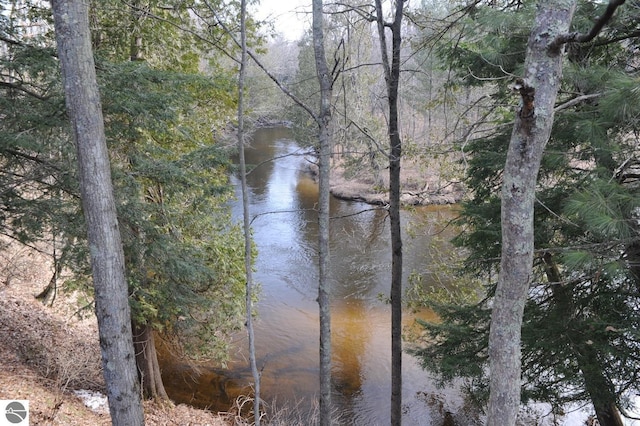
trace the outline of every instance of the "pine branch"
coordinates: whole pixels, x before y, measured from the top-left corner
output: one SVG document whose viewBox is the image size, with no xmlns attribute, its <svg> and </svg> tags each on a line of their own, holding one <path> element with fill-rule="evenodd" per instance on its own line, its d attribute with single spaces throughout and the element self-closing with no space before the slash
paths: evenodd
<svg viewBox="0 0 640 426">
<path fill-rule="evenodd" d="M 616 37 L 609 39 L 603 40 L 593 44 L 594 46 L 599 47 L 604 46 L 626 40 L 632 38 L 640 37 L 640 30 L 636 30 L 626 34 Z"/>
<path fill-rule="evenodd" d="M 24 46 L 26 45 L 20 41 L 19 41 L 0 35 L 0 41 L 4 42 L 11 45 Z"/>
<path fill-rule="evenodd" d="M 22 84 L 16 84 L 4 81 L 0 81 L 0 87 L 2 87 L 14 90 L 20 91 L 41 101 L 46 101 L 52 97 L 48 95 L 41 95 L 24 87 Z"/>
<path fill-rule="evenodd" d="M 182 25 L 176 23 L 170 20 L 153 13 L 150 10 L 141 8 L 140 7 L 125 1 L 124 4 L 136 12 L 143 13 L 144 16 L 169 25 L 187 34 L 191 35 L 197 39 L 211 46 L 218 47 L 216 41 L 203 36 L 194 30 Z M 234 56 L 228 53 L 225 49 L 221 48 L 220 51 L 231 60 L 236 63 L 239 61 Z M 192 8 L 192 12 L 201 19 L 196 12 Z"/>
</svg>

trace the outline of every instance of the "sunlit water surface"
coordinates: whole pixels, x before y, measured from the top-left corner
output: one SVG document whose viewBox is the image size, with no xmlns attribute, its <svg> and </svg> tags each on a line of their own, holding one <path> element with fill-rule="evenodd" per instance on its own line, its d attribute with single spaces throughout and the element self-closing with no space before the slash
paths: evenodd
<svg viewBox="0 0 640 426">
<path fill-rule="evenodd" d="M 258 250 L 255 278 L 261 289 L 255 324 L 258 364 L 262 372 L 262 397 L 281 406 L 296 404 L 303 411 L 311 409 L 318 392 L 318 352 L 319 334 L 317 295 L 317 185 L 303 172 L 307 158 L 285 128 L 259 129 L 246 153 L 247 165 L 255 168 L 248 176 L 253 235 Z M 333 398 L 341 418 L 340 424 L 369 425 L 389 424 L 390 410 L 390 310 L 384 299 L 390 291 L 390 262 L 389 223 L 386 211 L 367 204 L 331 199 L 331 249 Z M 247 393 L 251 377 L 248 362 L 246 332 L 237 336 L 233 358 L 227 370 L 205 367 L 202 374 L 192 379 L 185 374 L 189 367 L 177 365 L 165 369 L 166 380 L 175 400 L 224 411 L 238 394 Z M 443 279 L 429 272 L 438 251 L 448 249 L 449 230 L 442 231 L 443 224 L 454 215 L 453 207 L 422 207 L 403 213 L 405 283 L 410 273 L 422 273 L 430 285 Z M 405 354 L 403 358 L 403 423 L 409 425 L 442 424 L 444 412 L 459 413 L 463 402 L 458 392 L 452 389 L 438 389 L 430 375 L 419 367 L 415 359 Z M 426 311 L 416 313 L 406 311 L 405 324 L 412 324 L 416 316 L 433 320 L 433 313 Z M 233 216 L 241 221 L 242 207 L 239 201 L 233 205 Z"/>
</svg>

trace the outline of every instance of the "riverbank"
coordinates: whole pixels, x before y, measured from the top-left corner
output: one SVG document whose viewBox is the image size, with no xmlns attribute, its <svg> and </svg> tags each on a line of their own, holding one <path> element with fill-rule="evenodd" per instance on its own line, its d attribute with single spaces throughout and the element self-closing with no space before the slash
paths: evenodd
<svg viewBox="0 0 640 426">
<path fill-rule="evenodd" d="M 419 206 L 457 204 L 462 200 L 465 194 L 465 188 L 461 181 L 462 171 L 458 167 L 455 159 L 447 155 L 428 157 L 419 154 L 418 159 L 410 159 L 403 158 L 401 168 L 401 204 L 405 206 Z M 337 198 L 349 201 L 358 201 L 374 205 L 385 205 L 389 203 L 389 196 L 388 192 L 389 184 L 388 167 L 376 171 L 367 165 L 359 164 L 347 155 L 334 153 L 331 162 L 330 190 L 332 195 Z M 291 129 L 293 124 L 287 120 L 271 119 L 262 116 L 255 123 L 256 129 L 282 128 Z M 303 172 L 317 182 L 318 178 L 318 169 L 316 164 L 317 158 L 308 158 Z"/>
<path fill-rule="evenodd" d="M 451 179 L 444 179 L 444 166 L 440 164 L 435 164 L 430 167 L 413 162 L 406 161 L 401 170 L 401 204 L 405 206 L 418 206 L 456 204 L 460 202 L 464 195 L 464 187 L 459 181 Z M 374 205 L 385 205 L 389 203 L 389 195 L 388 191 L 389 183 L 388 168 L 376 173 L 368 169 L 362 168 L 358 170 L 347 166 L 344 160 L 332 161 L 330 184 L 330 190 L 333 196 L 344 200 L 359 201 Z M 305 172 L 317 181 L 318 174 L 316 165 L 309 162 Z"/>
<path fill-rule="evenodd" d="M 90 309 L 83 320 L 73 315 L 79 305 L 59 290 L 53 308 L 44 305 L 34 298 L 49 282 L 52 268 L 48 258 L 37 252 L 14 244 L 0 251 L 0 371 L 0 400 L 29 400 L 30 425 L 84 426 L 89 425 L 106 426 L 111 424 L 104 394 L 104 383 L 101 372 L 100 352 L 95 314 Z M 149 426 L 188 424 L 223 426 L 234 424 L 229 416 L 217 414 L 183 405 L 146 401 L 145 406 L 145 424 Z"/>
</svg>

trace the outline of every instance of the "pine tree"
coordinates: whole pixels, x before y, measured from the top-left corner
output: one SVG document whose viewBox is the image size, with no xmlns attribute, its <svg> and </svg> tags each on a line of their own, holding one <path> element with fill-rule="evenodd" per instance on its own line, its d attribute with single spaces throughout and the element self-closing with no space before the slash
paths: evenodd
<svg viewBox="0 0 640 426">
<path fill-rule="evenodd" d="M 640 366 L 633 355 L 638 346 L 637 325 L 638 277 L 635 259 L 638 244 L 637 127 L 637 84 L 633 62 L 635 39 L 627 39 L 637 18 L 626 14 L 622 12 L 601 35 L 588 44 L 569 44 L 561 97 L 556 107 L 556 121 L 542 164 L 536 190 L 534 284 L 530 288 L 522 332 L 523 401 L 534 400 L 550 402 L 558 411 L 569 402 L 591 401 L 601 424 L 619 424 L 618 410 L 623 412 L 629 405 L 629 398 L 637 389 L 637 376 Z M 467 272 L 483 276 L 487 283 L 487 296 L 474 306 L 435 306 L 444 322 L 425 325 L 434 342 L 417 351 L 425 367 L 436 369 L 446 380 L 458 375 L 470 377 L 474 394 L 481 399 L 486 395 L 485 365 L 487 358 L 488 321 L 500 252 L 500 221 L 499 194 L 512 114 L 505 106 L 514 102 L 510 87 L 513 82 L 509 75 L 520 75 L 524 38 L 522 22 L 530 19 L 531 11 L 527 6 L 499 10 L 486 7 L 473 8 L 464 25 L 471 29 L 442 51 L 465 83 L 485 86 L 492 96 L 493 124 L 483 129 L 488 136 L 478 137 L 465 147 L 465 156 L 469 163 L 466 182 L 472 194 L 464 204 L 460 224 L 465 229 L 455 241 L 468 250 Z M 591 28 L 593 17 L 603 14 L 603 5 L 585 2 L 577 11 L 574 26 L 577 31 Z"/>
</svg>

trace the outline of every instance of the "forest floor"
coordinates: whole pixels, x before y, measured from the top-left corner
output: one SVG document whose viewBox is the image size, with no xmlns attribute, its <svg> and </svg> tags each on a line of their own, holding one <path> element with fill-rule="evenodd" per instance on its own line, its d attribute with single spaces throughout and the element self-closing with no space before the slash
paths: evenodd
<svg viewBox="0 0 640 426">
<path fill-rule="evenodd" d="M 83 319 L 74 314 L 79 307 L 69 297 L 59 293 L 52 307 L 46 306 L 34 298 L 45 287 L 51 278 L 52 266 L 45 256 L 33 250 L 9 246 L 0 252 L 0 400 L 29 400 L 29 416 L 31 425 L 62 425 L 67 426 L 110 425 L 111 421 L 106 404 L 106 398 L 100 396 L 104 391 L 96 320 L 91 309 Z M 230 417 L 224 413 L 217 414 L 183 405 L 164 403 L 145 402 L 145 425 L 203 425 L 220 426 L 232 424 Z"/>
</svg>

